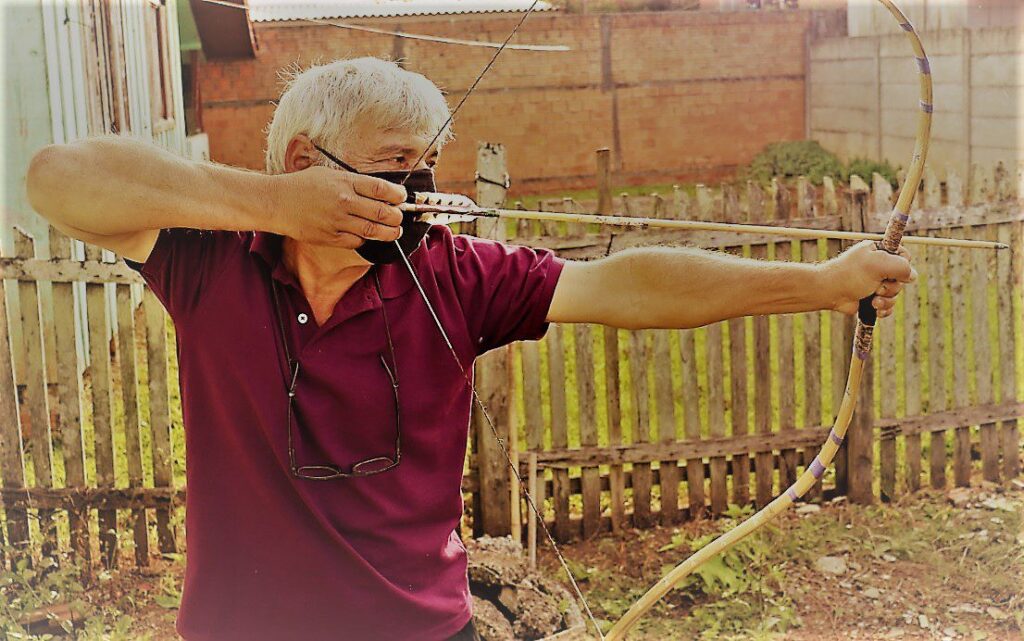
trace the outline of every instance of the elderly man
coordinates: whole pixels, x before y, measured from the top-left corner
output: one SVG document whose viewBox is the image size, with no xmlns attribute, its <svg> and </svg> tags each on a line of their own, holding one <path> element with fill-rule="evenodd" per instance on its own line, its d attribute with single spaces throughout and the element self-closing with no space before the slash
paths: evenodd
<svg viewBox="0 0 1024 641">
<path fill-rule="evenodd" d="M 177 629 L 187 640 L 387 639 L 436 641 L 473 638 L 464 546 L 457 531 L 463 507 L 460 489 L 472 396 L 463 373 L 481 353 L 517 340 L 539 339 L 550 322 L 599 323 L 622 328 L 687 328 L 738 316 L 831 310 L 853 313 L 860 299 L 874 293 L 879 316 L 890 315 L 898 291 L 916 275 L 905 257 L 889 255 L 866 242 L 822 264 L 767 263 L 685 248 L 634 249 L 588 263 L 563 261 L 553 253 L 452 234 L 448 228 L 405 225 L 399 207 L 410 191 L 433 191 L 432 168 L 449 136 L 447 103 L 432 82 L 391 63 L 365 57 L 318 66 L 296 75 L 282 96 L 268 131 L 267 174 L 183 160 L 142 142 L 112 136 L 45 148 L 34 158 L 27 181 L 33 207 L 67 234 L 118 253 L 141 274 L 166 307 L 177 329 L 187 454 L 187 570 Z M 459 363 L 441 337 L 393 241 L 398 238 L 453 344 Z"/>
</svg>

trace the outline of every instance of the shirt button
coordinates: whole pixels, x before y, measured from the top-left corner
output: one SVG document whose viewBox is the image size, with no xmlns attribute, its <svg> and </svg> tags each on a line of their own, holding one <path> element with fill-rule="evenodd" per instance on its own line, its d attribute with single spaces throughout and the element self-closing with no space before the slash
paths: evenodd
<svg viewBox="0 0 1024 641">
<path fill-rule="evenodd" d="M 306 324 L 308 320 L 308 315 L 304 313 L 299 313 L 297 317 L 298 322 L 301 324 Z"/>
</svg>

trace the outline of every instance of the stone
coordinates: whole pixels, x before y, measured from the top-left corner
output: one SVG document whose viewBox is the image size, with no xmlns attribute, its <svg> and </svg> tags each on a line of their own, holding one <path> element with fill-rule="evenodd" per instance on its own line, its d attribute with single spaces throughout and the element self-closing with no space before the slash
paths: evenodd
<svg viewBox="0 0 1024 641">
<path fill-rule="evenodd" d="M 550 636 L 561 629 L 563 621 L 562 613 L 558 607 L 558 603 L 538 588 L 531 585 L 522 585 L 518 591 L 518 607 L 513 627 L 513 631 L 517 638 L 526 639 L 538 639 Z"/>
<path fill-rule="evenodd" d="M 876 588 L 872 587 L 868 587 L 862 591 L 863 596 L 874 600 L 881 599 L 882 595 L 881 591 Z"/>
<path fill-rule="evenodd" d="M 484 599 L 475 596 L 472 598 L 473 604 L 473 621 L 482 641 L 516 641 L 512 625 L 508 620 L 494 604 Z"/>
<path fill-rule="evenodd" d="M 1016 511 L 1016 506 L 1014 502 L 1004 497 L 995 497 L 984 500 L 981 505 L 986 508 L 992 510 L 997 510 L 1006 511 L 1011 513 Z"/>
<path fill-rule="evenodd" d="M 949 502 L 955 507 L 966 507 L 973 497 L 969 488 L 957 487 L 947 492 L 946 497 Z"/>
<path fill-rule="evenodd" d="M 821 508 L 819 505 L 811 503 L 803 503 L 796 508 L 795 511 L 797 514 L 802 515 L 814 514 L 820 512 Z"/>
<path fill-rule="evenodd" d="M 828 556 L 824 556 L 817 559 L 815 563 L 815 568 L 820 572 L 837 576 L 841 576 L 847 572 L 847 565 L 845 560 L 841 557 Z"/>
<path fill-rule="evenodd" d="M 523 554 L 522 546 L 515 542 L 509 537 L 483 537 L 466 542 L 469 581 L 471 585 L 498 589 L 506 585 L 516 585 L 524 579 L 528 570 L 527 560 Z"/>
<path fill-rule="evenodd" d="M 895 562 L 899 559 L 896 556 L 888 553 L 884 553 L 882 556 L 882 560 L 890 563 Z"/>
</svg>

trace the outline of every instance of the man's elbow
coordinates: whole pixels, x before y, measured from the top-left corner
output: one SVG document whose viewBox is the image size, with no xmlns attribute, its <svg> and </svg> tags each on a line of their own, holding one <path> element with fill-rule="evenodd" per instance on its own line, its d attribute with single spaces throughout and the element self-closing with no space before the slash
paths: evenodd
<svg viewBox="0 0 1024 641">
<path fill-rule="evenodd" d="M 51 144 L 44 147 L 34 154 L 30 162 L 26 176 L 26 190 L 29 203 L 37 213 L 52 222 L 60 213 L 61 194 L 67 187 L 67 173 L 69 158 L 68 145 Z"/>
</svg>

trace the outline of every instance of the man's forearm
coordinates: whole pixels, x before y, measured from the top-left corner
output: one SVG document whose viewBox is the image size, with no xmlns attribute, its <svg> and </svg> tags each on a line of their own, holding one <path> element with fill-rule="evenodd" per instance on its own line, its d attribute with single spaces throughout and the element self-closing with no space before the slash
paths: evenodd
<svg viewBox="0 0 1024 641">
<path fill-rule="evenodd" d="M 615 301 L 613 325 L 630 328 L 690 328 L 740 316 L 804 312 L 831 308 L 836 302 L 821 266 L 812 264 L 753 260 L 721 253 L 687 248 L 646 248 L 622 252 L 606 260 L 605 272 L 611 301 Z"/>
<path fill-rule="evenodd" d="M 271 177 L 252 172 L 182 159 L 149 143 L 121 136 L 107 136 L 44 148 L 33 158 L 26 181 L 29 198 L 34 208 L 57 226 L 101 236 L 114 236 L 167 227 L 231 230 L 267 229 L 271 227 L 269 202 Z"/>
</svg>

